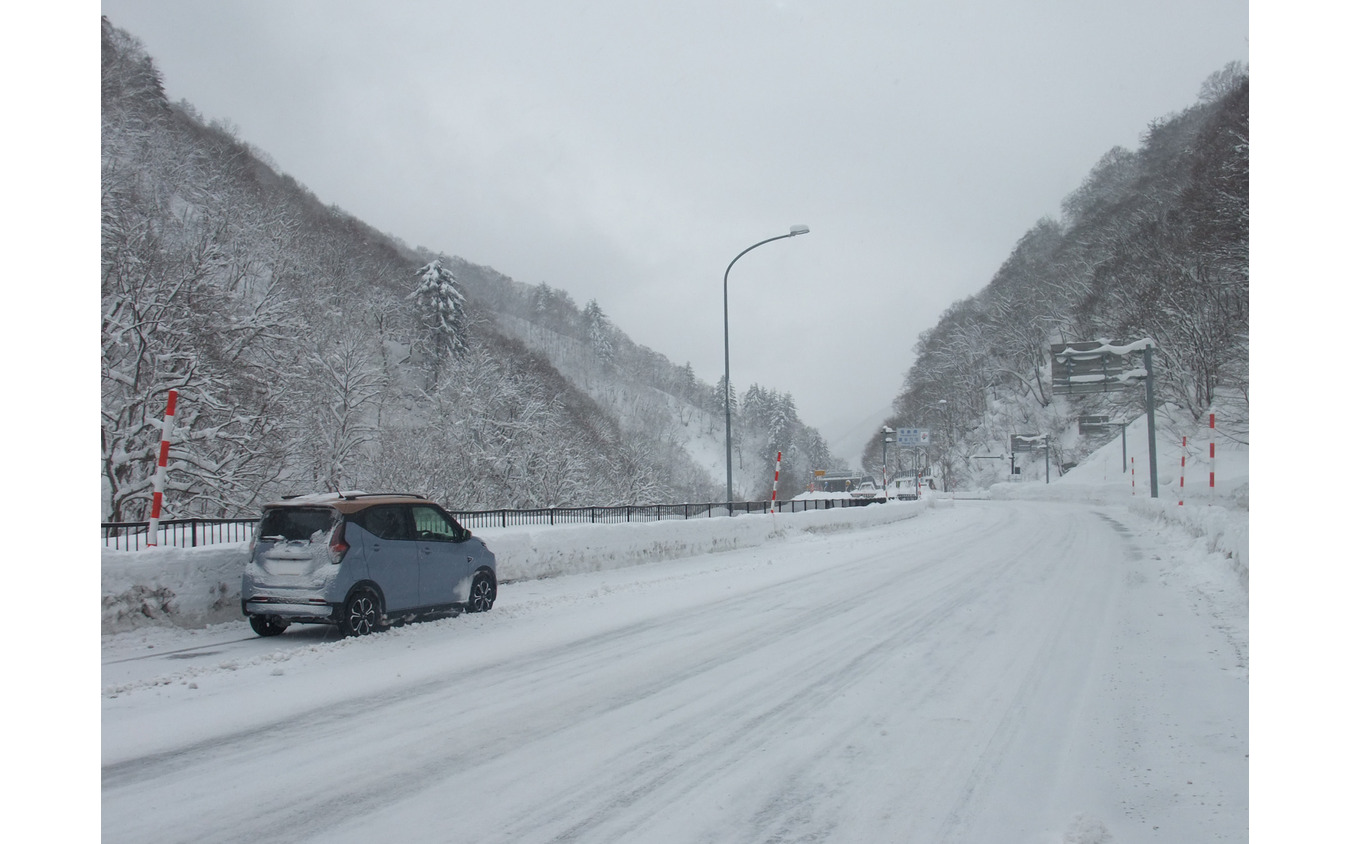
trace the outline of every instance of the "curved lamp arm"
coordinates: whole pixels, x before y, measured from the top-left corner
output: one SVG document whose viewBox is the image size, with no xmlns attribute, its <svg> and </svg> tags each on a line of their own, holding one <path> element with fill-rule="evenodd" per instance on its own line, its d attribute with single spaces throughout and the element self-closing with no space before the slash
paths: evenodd
<svg viewBox="0 0 1350 844">
<path fill-rule="evenodd" d="M 809 227 L 802 225 L 794 225 L 787 234 L 775 236 L 756 243 L 740 252 L 729 264 L 724 274 L 724 346 L 725 364 L 724 381 L 726 420 L 726 446 L 727 502 L 729 506 L 733 499 L 732 484 L 731 408 L 730 403 L 728 283 L 730 269 L 743 256 L 754 249 L 771 242 L 809 233 Z"/>
</svg>

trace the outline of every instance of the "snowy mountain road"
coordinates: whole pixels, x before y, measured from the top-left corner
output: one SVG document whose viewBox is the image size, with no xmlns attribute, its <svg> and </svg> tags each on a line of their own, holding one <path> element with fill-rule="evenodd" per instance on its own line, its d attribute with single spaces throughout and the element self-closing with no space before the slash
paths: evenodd
<svg viewBox="0 0 1350 844">
<path fill-rule="evenodd" d="M 104 842 L 264 840 L 347 842 L 378 840 L 513 842 L 745 841 L 958 842 L 1247 840 L 1247 683 L 1245 643 L 1170 569 L 1161 542 L 1121 508 L 1049 502 L 961 502 L 891 525 L 629 568 L 512 584 L 492 612 L 415 624 L 363 639 L 334 640 L 318 627 L 251 641 L 227 624 L 202 658 L 129 662 L 104 645 L 102 818 Z"/>
</svg>

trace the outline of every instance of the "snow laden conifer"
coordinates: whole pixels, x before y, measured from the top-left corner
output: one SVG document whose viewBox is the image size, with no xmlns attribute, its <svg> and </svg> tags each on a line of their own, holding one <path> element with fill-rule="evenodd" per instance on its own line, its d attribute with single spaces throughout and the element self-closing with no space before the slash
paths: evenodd
<svg viewBox="0 0 1350 844">
<path fill-rule="evenodd" d="M 588 344 L 595 359 L 606 371 L 614 367 L 615 352 L 613 338 L 613 329 L 609 320 L 596 301 L 592 299 L 587 303 L 583 315 Z"/>
<path fill-rule="evenodd" d="M 434 386 L 438 381 L 444 365 L 449 358 L 462 358 L 468 350 L 466 339 L 467 327 L 465 300 L 455 276 L 438 257 L 417 271 L 418 285 L 409 296 L 415 303 L 420 332 L 417 342 L 425 356 L 430 373 L 430 383 Z"/>
</svg>

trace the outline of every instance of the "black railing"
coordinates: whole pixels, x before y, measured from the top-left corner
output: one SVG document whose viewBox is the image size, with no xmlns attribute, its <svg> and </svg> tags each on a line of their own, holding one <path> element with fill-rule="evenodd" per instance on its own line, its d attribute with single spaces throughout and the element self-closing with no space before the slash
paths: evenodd
<svg viewBox="0 0 1350 844">
<path fill-rule="evenodd" d="M 504 527 L 582 524 L 607 524 L 707 518 L 745 513 L 791 513 L 871 504 L 877 499 L 809 499 L 805 500 L 717 503 L 579 507 L 475 511 L 448 510 L 455 519 L 470 529 Z M 159 544 L 163 546 L 185 547 L 251 540 L 257 517 L 246 519 L 208 519 L 202 518 L 161 520 L 159 524 Z M 102 523 L 103 545 L 120 550 L 138 550 L 149 545 L 148 522 Z"/>
<path fill-rule="evenodd" d="M 196 518 L 159 520 L 159 545 L 181 547 L 192 547 L 222 543 L 247 541 L 251 540 L 258 518 L 247 519 L 209 518 Z M 102 523 L 103 545 L 119 550 L 136 550 L 149 545 L 149 522 Z"/>
</svg>

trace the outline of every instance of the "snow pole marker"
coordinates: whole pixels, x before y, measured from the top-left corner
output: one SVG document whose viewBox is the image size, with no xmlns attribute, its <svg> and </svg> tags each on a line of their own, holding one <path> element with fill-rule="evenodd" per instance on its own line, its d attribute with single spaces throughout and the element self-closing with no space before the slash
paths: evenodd
<svg viewBox="0 0 1350 844">
<path fill-rule="evenodd" d="M 1210 413 L 1210 502 L 1214 501 L 1215 492 L 1214 485 L 1214 467 L 1215 463 L 1214 454 L 1214 413 Z"/>
<path fill-rule="evenodd" d="M 1131 490 L 1131 496 L 1135 495 L 1135 479 L 1134 458 L 1130 457 L 1130 462 Z"/>
<path fill-rule="evenodd" d="M 158 530 L 162 507 L 163 493 L 170 442 L 173 430 L 178 392 L 170 389 L 168 395 L 156 472 L 153 482 L 152 510 L 148 528 L 148 536 L 147 547 L 156 547 L 158 543 Z"/>
<path fill-rule="evenodd" d="M 781 466 L 781 460 L 782 456 L 781 451 L 778 451 L 776 461 L 772 494 L 771 501 L 771 510 L 776 510 L 777 493 Z"/>
<path fill-rule="evenodd" d="M 1187 437 L 1183 435 L 1182 443 L 1181 466 L 1180 484 L 1181 498 L 1178 503 L 1179 506 L 1184 505 L 1184 495 L 1185 473 L 1186 459 Z"/>
</svg>

